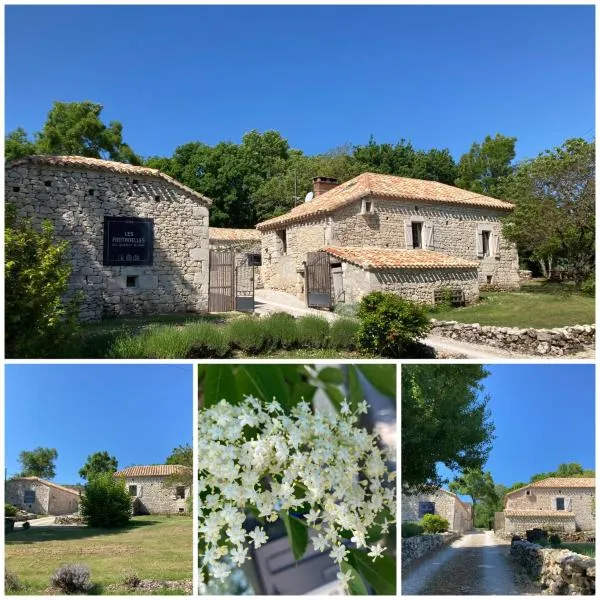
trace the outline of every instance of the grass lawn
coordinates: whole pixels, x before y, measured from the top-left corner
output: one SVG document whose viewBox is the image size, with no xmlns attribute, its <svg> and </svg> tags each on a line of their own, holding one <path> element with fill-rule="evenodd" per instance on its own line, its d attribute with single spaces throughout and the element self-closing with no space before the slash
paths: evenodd
<svg viewBox="0 0 600 600">
<path fill-rule="evenodd" d="M 180 581 L 192 579 L 193 560 L 192 547 L 192 517 L 135 516 L 128 527 L 111 530 L 87 527 L 32 527 L 28 530 L 19 530 L 5 536 L 5 567 L 16 574 L 25 587 L 20 594 L 51 594 L 50 578 L 55 569 L 66 563 L 83 563 L 91 569 L 91 583 L 99 585 L 99 593 L 107 586 L 121 584 L 126 572 L 136 572 L 140 578 L 161 581 Z M 124 588 L 114 593 L 125 594 L 129 591 Z"/>
<path fill-rule="evenodd" d="M 521 290 L 517 292 L 491 292 L 482 294 L 481 299 L 476 305 L 460 308 L 439 309 L 431 312 L 431 317 L 440 320 L 452 320 L 465 323 L 477 323 L 484 325 L 507 326 L 525 328 L 552 328 L 570 325 L 595 323 L 595 298 L 580 295 L 571 285 L 537 280 L 522 285 Z"/>
<path fill-rule="evenodd" d="M 595 558 L 595 544 L 591 543 L 567 542 L 568 543 L 562 542 L 560 548 L 563 549 L 568 549 L 580 554 L 594 558 Z"/>
</svg>

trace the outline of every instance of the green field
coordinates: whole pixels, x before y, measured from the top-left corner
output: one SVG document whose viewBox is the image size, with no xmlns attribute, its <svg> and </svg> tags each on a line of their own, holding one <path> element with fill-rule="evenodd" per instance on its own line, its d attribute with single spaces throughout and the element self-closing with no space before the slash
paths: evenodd
<svg viewBox="0 0 600 600">
<path fill-rule="evenodd" d="M 32 527 L 27 530 L 18 530 L 5 536 L 5 568 L 16 575 L 23 587 L 17 594 L 52 594 L 57 592 L 50 587 L 50 578 L 55 569 L 64 564 L 73 563 L 83 563 L 91 569 L 91 582 L 96 585 L 95 593 L 127 594 L 132 592 L 121 586 L 126 573 L 135 572 L 140 579 L 159 581 L 192 581 L 192 521 L 191 517 L 149 515 L 132 518 L 129 526 L 112 530 L 87 527 L 51 526 Z"/>
<path fill-rule="evenodd" d="M 562 549 L 566 549 L 571 550 L 576 553 L 595 558 L 595 543 L 590 543 L 568 542 L 567 543 L 563 542 L 560 547 Z"/>
<path fill-rule="evenodd" d="M 439 320 L 452 320 L 465 323 L 478 323 L 482 325 L 528 328 L 552 328 L 578 324 L 582 325 L 595 323 L 595 299 L 578 293 L 571 285 L 542 281 L 534 281 L 523 285 L 519 292 L 493 292 L 483 293 L 478 304 L 461 308 L 449 308 L 432 311 L 431 316 Z"/>
</svg>

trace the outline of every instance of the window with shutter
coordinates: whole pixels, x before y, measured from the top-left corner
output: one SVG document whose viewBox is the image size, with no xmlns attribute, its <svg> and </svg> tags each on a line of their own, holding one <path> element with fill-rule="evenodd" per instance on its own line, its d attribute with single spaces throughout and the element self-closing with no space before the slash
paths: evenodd
<svg viewBox="0 0 600 600">
<path fill-rule="evenodd" d="M 429 222 L 425 222 L 423 226 L 424 248 L 428 250 L 434 250 L 434 230 L 433 223 Z"/>
<path fill-rule="evenodd" d="M 404 224 L 405 234 L 405 245 L 406 249 L 412 249 L 413 247 L 412 228 L 412 224 L 410 220 L 406 220 Z"/>
<path fill-rule="evenodd" d="M 423 247 L 423 222 L 411 222 L 412 236 L 412 247 L 415 249 Z"/>
<path fill-rule="evenodd" d="M 558 497 L 555 499 L 556 503 L 556 510 L 560 511 L 561 510 L 565 510 L 565 498 L 563 497 Z"/>
<path fill-rule="evenodd" d="M 482 230 L 481 234 L 482 242 L 482 252 L 483 256 L 490 256 L 490 240 L 491 232 L 487 230 Z"/>
<path fill-rule="evenodd" d="M 481 258 L 484 256 L 483 251 L 483 246 L 482 231 L 480 226 L 478 226 L 476 232 L 476 251 L 477 257 Z"/>
</svg>

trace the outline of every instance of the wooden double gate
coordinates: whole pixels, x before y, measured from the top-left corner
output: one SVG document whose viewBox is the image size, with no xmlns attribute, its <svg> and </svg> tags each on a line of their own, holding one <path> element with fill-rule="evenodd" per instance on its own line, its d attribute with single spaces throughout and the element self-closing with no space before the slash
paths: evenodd
<svg viewBox="0 0 600 600">
<path fill-rule="evenodd" d="M 333 305 L 333 299 L 332 272 L 329 254 L 320 250 L 319 252 L 308 252 L 306 261 L 304 265 L 305 271 L 306 303 L 308 307 L 332 309 Z"/>
<path fill-rule="evenodd" d="M 209 299 L 208 308 L 209 312 L 224 312 L 237 311 L 252 312 L 254 308 L 254 268 L 248 265 L 247 255 L 238 255 L 231 251 L 210 250 L 209 257 Z"/>
</svg>

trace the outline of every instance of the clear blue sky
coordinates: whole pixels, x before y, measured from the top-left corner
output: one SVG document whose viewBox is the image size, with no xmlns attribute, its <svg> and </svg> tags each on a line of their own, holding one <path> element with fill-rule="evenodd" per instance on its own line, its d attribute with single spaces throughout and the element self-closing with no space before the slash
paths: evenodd
<svg viewBox="0 0 600 600">
<path fill-rule="evenodd" d="M 104 121 L 119 120 L 124 124 L 124 139 L 141 155 L 170 155 L 178 144 L 197 140 L 210 144 L 227 140 L 238 142 L 247 130 L 279 130 L 293 146 L 309 154 L 323 152 L 345 143 L 365 144 L 372 133 L 380 143 L 409 139 L 417 148 L 448 147 L 456 159 L 473 143 L 498 132 L 518 137 L 517 158 L 531 157 L 574 136 L 592 137 L 594 132 L 594 6 L 60 6 L 6 6 L 6 131 L 22 126 L 30 133 L 40 129 L 53 101 L 91 100 L 104 105 Z"/>
<path fill-rule="evenodd" d="M 11 476 L 20 470 L 18 455 L 23 450 L 31 450 L 39 446 L 56 448 L 58 452 L 55 482 L 65 484 L 81 483 L 78 472 L 90 454 L 105 450 L 118 459 L 120 467 L 135 465 L 162 463 L 176 446 L 192 442 L 194 405 L 192 365 L 111 365 L 105 364 L 85 365 L 45 364 L 15 365 L 5 366 L 5 450 L 7 475 Z"/>
<path fill-rule="evenodd" d="M 488 461 L 483 470 L 491 471 L 494 481 L 509 486 L 517 482 L 528 482 L 532 475 L 555 470 L 560 463 L 576 462 L 589 469 L 595 468 L 595 382 L 593 365 L 569 364 L 521 364 L 517 365 L 494 365 L 486 367 L 491 373 L 483 382 L 486 394 L 490 396 L 489 406 L 496 429 L 496 438 Z M 449 476 L 448 470 L 443 469 L 444 476 Z"/>
</svg>

